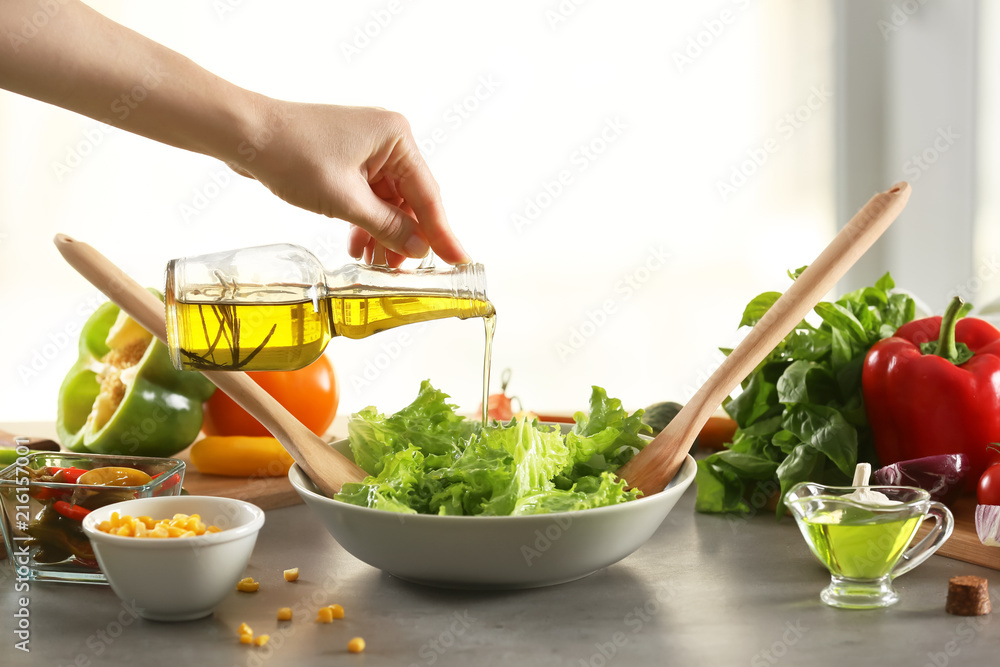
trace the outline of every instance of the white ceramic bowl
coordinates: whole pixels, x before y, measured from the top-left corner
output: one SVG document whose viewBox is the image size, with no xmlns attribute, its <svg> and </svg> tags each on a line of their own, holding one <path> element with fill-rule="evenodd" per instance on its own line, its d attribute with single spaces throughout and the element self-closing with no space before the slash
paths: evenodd
<svg viewBox="0 0 1000 667">
<path fill-rule="evenodd" d="M 294 488 L 342 547 L 358 559 L 402 579 L 433 586 L 456 588 L 510 589 L 539 587 L 572 581 L 625 558 L 649 539 L 695 477 L 696 465 L 690 455 L 664 492 L 618 505 L 580 511 L 531 516 L 483 517 L 398 514 L 344 503 L 325 497 L 296 464 L 289 470 L 289 478 Z M 345 440 L 332 445 L 350 457 Z"/>
<path fill-rule="evenodd" d="M 264 522 L 264 513 L 259 507 L 240 500 L 205 496 L 174 496 L 136 499 L 109 505 L 93 511 L 83 519 L 83 528 L 91 542 L 98 562 L 114 592 L 124 601 L 134 605 L 138 614 L 150 620 L 167 621 L 191 620 L 207 616 L 228 595 L 234 592 L 249 560 L 259 531 Z M 222 528 L 221 532 L 186 538 L 140 538 L 112 535 L 97 530 L 98 523 L 110 519 L 112 512 L 134 517 L 147 516 L 157 519 L 171 518 L 177 513 L 201 515 L 202 522 Z"/>
</svg>

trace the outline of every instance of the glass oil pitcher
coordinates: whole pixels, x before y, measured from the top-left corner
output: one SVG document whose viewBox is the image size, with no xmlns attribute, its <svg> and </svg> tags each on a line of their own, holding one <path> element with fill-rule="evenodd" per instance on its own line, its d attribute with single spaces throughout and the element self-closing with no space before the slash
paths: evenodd
<svg viewBox="0 0 1000 667">
<path fill-rule="evenodd" d="M 484 266 L 480 264 L 467 264 L 435 270 L 432 258 L 416 269 L 393 269 L 353 263 L 327 272 L 316 257 L 301 246 L 278 244 L 170 260 L 166 270 L 165 302 L 169 353 L 175 368 L 191 370 L 292 370 L 306 366 L 319 358 L 332 337 L 362 338 L 397 326 L 443 318 L 493 317 L 494 308 L 487 298 Z"/>
</svg>

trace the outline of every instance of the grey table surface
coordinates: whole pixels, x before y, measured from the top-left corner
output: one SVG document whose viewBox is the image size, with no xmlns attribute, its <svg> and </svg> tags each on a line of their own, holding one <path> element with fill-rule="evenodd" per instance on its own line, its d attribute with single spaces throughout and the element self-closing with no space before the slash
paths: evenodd
<svg viewBox="0 0 1000 667">
<path fill-rule="evenodd" d="M 406 583 L 360 562 L 340 548 L 303 505 L 270 511 L 246 573 L 262 583 L 258 594 L 234 593 L 207 619 L 181 623 L 158 623 L 135 618 L 108 587 L 33 582 L 28 592 L 16 592 L 14 576 L 6 563 L 0 573 L 0 665 L 297 665 L 561 665 L 601 667 L 607 665 L 826 665 L 869 664 L 954 666 L 997 664 L 1000 628 L 991 615 L 964 619 L 944 612 L 948 578 L 971 573 L 1000 581 L 994 571 L 938 556 L 895 581 L 902 600 L 890 609 L 851 612 L 827 607 L 818 598 L 829 576 L 810 553 L 790 518 L 777 523 L 769 514 L 742 520 L 694 513 L 692 486 L 648 543 L 625 560 L 575 582 L 541 589 L 498 592 L 443 590 Z M 30 654 L 15 649 L 13 611 L 20 596 L 29 598 Z M 257 648 L 239 644 L 236 629 L 242 622 L 272 637 L 268 645 Z M 333 603 L 343 604 L 347 618 L 325 626 L 314 622 L 316 608 Z M 345 647 L 353 636 L 363 636 L 368 646 L 363 654 L 349 654 Z M 291 606 L 298 613 L 291 623 L 278 623 L 274 616 L 280 606 Z M 302 577 L 293 585 L 282 580 L 282 569 L 299 566 Z M 994 592 L 993 603 L 1000 613 L 1000 597 Z"/>
</svg>

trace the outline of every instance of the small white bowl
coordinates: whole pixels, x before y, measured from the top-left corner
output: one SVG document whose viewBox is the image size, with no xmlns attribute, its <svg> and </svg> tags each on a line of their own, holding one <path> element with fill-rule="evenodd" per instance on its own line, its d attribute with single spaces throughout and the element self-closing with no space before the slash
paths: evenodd
<svg viewBox="0 0 1000 667">
<path fill-rule="evenodd" d="M 618 505 L 578 511 L 529 516 L 501 516 L 493 517 L 402 514 L 352 505 L 325 497 L 295 464 L 289 471 L 289 478 L 296 491 L 342 547 L 363 562 L 405 580 L 438 587 L 480 589 L 516 589 L 546 586 L 575 580 L 621 560 L 643 545 L 653 534 L 695 477 L 696 463 L 689 455 L 668 487 L 659 493 Z M 331 445 L 350 458 L 346 440 Z"/>
<path fill-rule="evenodd" d="M 259 531 L 264 522 L 264 512 L 253 504 L 234 499 L 205 496 L 175 496 L 136 499 L 105 506 L 91 512 L 82 522 L 99 564 L 114 592 L 124 601 L 132 604 L 143 618 L 160 621 L 184 621 L 206 617 L 224 599 L 235 590 L 249 560 Z M 140 538 L 112 535 L 96 529 L 102 521 L 109 520 L 113 512 L 134 517 L 147 516 L 157 520 L 171 518 L 178 513 L 199 515 L 205 524 L 219 526 L 221 532 L 186 538 Z"/>
</svg>

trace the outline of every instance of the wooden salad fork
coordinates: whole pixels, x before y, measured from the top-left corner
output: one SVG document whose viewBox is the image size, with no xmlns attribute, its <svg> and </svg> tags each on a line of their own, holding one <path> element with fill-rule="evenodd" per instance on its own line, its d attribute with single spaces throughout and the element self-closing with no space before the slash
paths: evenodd
<svg viewBox="0 0 1000 667">
<path fill-rule="evenodd" d="M 284 407 L 243 372 L 223 371 L 200 371 L 211 381 L 263 424 L 272 435 L 277 438 L 306 474 L 325 495 L 332 497 L 345 483 L 362 481 L 366 475 L 362 469 L 335 450 L 301 423 Z M 90 245 L 79 242 L 63 234 L 57 234 L 53 242 L 68 263 L 138 323 L 160 340 L 166 342 L 165 312 L 163 303 Z"/>
<path fill-rule="evenodd" d="M 656 493 L 664 489 L 677 473 L 701 429 L 726 398 L 816 305 L 894 221 L 908 201 L 911 191 L 908 183 L 900 182 L 887 191 L 879 193 L 872 197 L 772 306 L 667 426 L 640 453 L 616 472 L 632 488 L 638 489 L 645 495 Z"/>
</svg>

